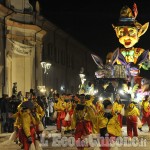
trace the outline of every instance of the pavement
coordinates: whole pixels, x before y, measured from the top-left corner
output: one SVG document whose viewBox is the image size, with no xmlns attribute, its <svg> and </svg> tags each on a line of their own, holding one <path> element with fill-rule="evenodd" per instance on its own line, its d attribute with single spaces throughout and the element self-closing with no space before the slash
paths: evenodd
<svg viewBox="0 0 150 150">
<path fill-rule="evenodd" d="M 43 150 L 77 150 L 77 149 L 74 145 L 73 147 L 67 146 L 65 144 L 64 139 L 67 139 L 68 142 L 70 140 L 72 136 L 71 134 L 57 133 L 56 132 L 56 126 L 48 126 L 43 133 L 41 137 L 41 146 Z M 142 131 L 137 132 L 139 133 L 139 138 L 138 136 L 139 141 L 138 141 L 139 143 L 133 145 L 131 141 L 130 144 L 128 140 L 128 145 L 117 145 L 121 147 L 114 147 L 110 149 L 113 150 L 149 150 L 150 148 L 150 132 L 148 132 L 148 126 L 146 125 L 142 127 L 143 131 L 141 132 Z M 0 150 L 21 150 L 19 146 L 16 143 L 9 141 L 9 136 L 10 138 L 11 133 L 4 133 L 0 134 Z M 122 132 L 124 137 L 127 136 L 126 127 L 125 125 L 122 129 Z M 99 150 L 99 148 L 95 148 L 89 147 L 91 148 L 86 148 L 86 150 Z M 61 145 L 58 145 L 59 144 Z"/>
</svg>

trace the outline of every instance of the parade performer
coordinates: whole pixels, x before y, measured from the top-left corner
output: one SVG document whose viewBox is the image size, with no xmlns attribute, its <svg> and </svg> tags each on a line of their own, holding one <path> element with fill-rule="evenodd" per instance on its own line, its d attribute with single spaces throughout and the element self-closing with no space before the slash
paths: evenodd
<svg viewBox="0 0 150 150">
<path fill-rule="evenodd" d="M 98 124 L 100 133 L 100 137 L 103 137 L 100 139 L 101 149 L 102 150 L 108 150 L 110 149 L 109 142 L 107 138 L 105 139 L 106 136 L 111 137 L 115 142 L 115 138 L 119 136 L 121 136 L 121 131 L 120 124 L 118 120 L 118 116 L 114 113 L 112 112 L 112 108 L 113 106 L 110 100 L 107 99 L 103 101 L 104 111 L 103 113 L 99 114 L 97 118 L 98 120 Z"/>
<path fill-rule="evenodd" d="M 37 103 L 35 98 L 32 98 L 32 102 L 34 105 L 34 110 L 33 110 L 35 115 L 34 115 L 36 122 L 36 133 L 39 140 L 40 140 L 40 134 L 44 131 L 44 127 L 42 121 L 43 116 L 44 118 L 45 113 L 41 106 L 39 105 L 37 104 L 39 103 Z"/>
<path fill-rule="evenodd" d="M 116 96 L 115 102 L 113 104 L 113 112 L 117 114 L 118 116 L 118 120 L 120 124 L 121 129 L 122 127 L 122 123 L 123 115 L 122 117 L 123 113 L 122 115 L 122 109 L 124 109 L 124 105 L 120 99 L 120 95 L 118 93 Z"/>
<path fill-rule="evenodd" d="M 26 101 L 22 103 L 21 108 L 22 108 L 21 110 L 20 117 L 21 121 L 21 125 L 19 131 L 19 136 L 20 140 L 23 145 L 24 150 L 29 150 L 29 149 L 31 145 L 31 144 L 35 144 L 36 132 L 36 120 L 34 116 L 34 106 L 32 102 L 30 101 Z"/>
<path fill-rule="evenodd" d="M 135 137 L 139 136 L 138 135 L 137 126 L 138 128 L 138 118 L 140 115 L 140 113 L 138 109 L 132 101 L 128 106 L 126 110 L 125 115 L 127 119 L 126 121 L 127 123 L 127 134 L 130 139 L 134 136 Z"/>
<path fill-rule="evenodd" d="M 98 99 L 96 103 L 96 108 L 97 114 L 102 113 L 103 113 L 104 109 L 103 106 L 102 101 Z"/>
<path fill-rule="evenodd" d="M 96 114 L 95 104 L 94 106 L 93 102 L 95 98 L 94 96 L 90 95 L 85 95 L 85 102 L 86 106 L 91 107 Z"/>
<path fill-rule="evenodd" d="M 77 105 L 74 111 L 72 122 L 72 128 L 76 129 L 75 130 L 74 137 L 75 135 L 75 140 L 78 141 L 76 140 L 81 140 L 83 139 L 92 133 L 92 129 L 94 120 L 94 116 L 95 114 L 92 108 L 87 106 L 86 105 L 85 100 L 85 96 L 86 95 L 82 94 L 80 96 L 80 103 L 78 104 Z M 84 150 L 84 146 L 82 147 L 81 145 L 77 145 L 78 149 L 82 150 L 83 148 Z"/>
<path fill-rule="evenodd" d="M 72 98 L 70 94 L 66 96 L 64 101 L 66 102 L 66 106 L 65 110 L 66 114 L 64 121 L 64 125 L 65 129 L 64 133 L 68 133 L 71 132 L 72 128 L 71 127 L 71 118 L 73 114 L 73 109 L 71 100 Z"/>
<path fill-rule="evenodd" d="M 22 108 L 21 106 L 22 102 L 17 108 L 17 112 L 11 116 L 15 121 L 14 124 L 14 131 L 11 135 L 9 139 L 10 141 L 15 142 L 17 143 L 15 144 L 18 144 L 22 149 L 23 145 L 22 143 L 23 143 L 20 137 L 19 136 L 19 132 L 22 126 L 21 122 L 21 118 Z"/>
<path fill-rule="evenodd" d="M 143 126 L 146 122 L 148 124 L 149 128 L 149 133 L 150 131 L 150 101 L 149 103 L 150 98 L 149 95 L 146 95 L 143 101 L 142 102 L 142 114 L 143 112 L 142 120 L 142 124 Z M 142 131 L 142 127 L 138 129 L 140 130 L 141 131 Z"/>
<path fill-rule="evenodd" d="M 62 127 L 64 127 L 64 121 L 62 120 L 64 120 L 66 115 L 65 111 L 66 105 L 66 101 L 65 103 L 63 97 L 59 97 L 59 94 L 56 94 L 55 97 L 54 110 L 57 111 L 57 132 L 61 132 Z"/>
<path fill-rule="evenodd" d="M 26 133 L 27 135 L 31 134 L 32 142 L 33 140 L 37 149 L 39 147 L 39 143 L 38 140 L 40 140 L 40 134 L 44 129 L 41 120 L 42 116 L 43 118 L 44 113 L 43 109 L 38 105 L 35 98 L 33 99 L 25 99 L 19 106 L 18 104 L 17 112 L 11 116 L 11 117 L 15 119 L 14 126 L 14 131 L 11 135 L 9 139 L 9 141 L 14 141 L 17 145 L 18 143 L 21 148 L 28 149 L 30 146 L 25 142 L 27 141 L 28 143 L 28 138 L 26 137 Z M 28 132 L 30 131 L 24 131 L 24 129 L 26 130 L 30 130 L 25 128 L 29 127 L 29 125 L 30 121 L 32 127 L 30 133 Z M 28 119 L 26 120 L 23 118 L 27 116 Z M 32 146 L 34 146 L 33 143 Z"/>
<path fill-rule="evenodd" d="M 96 106 L 94 104 L 95 97 L 92 95 L 85 95 L 85 105 L 89 107 L 93 110 L 95 116 L 97 113 Z M 98 133 L 97 126 L 97 124 L 96 119 L 93 123 L 92 128 L 92 133 L 94 134 Z M 91 123 L 92 125 L 92 120 Z"/>
</svg>

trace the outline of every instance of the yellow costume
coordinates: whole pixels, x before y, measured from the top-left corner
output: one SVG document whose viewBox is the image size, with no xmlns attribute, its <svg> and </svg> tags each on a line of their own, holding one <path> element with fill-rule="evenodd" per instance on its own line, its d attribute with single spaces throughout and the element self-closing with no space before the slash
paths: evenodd
<svg viewBox="0 0 150 150">
<path fill-rule="evenodd" d="M 125 116 L 127 117 L 128 116 L 140 116 L 140 113 L 138 108 L 136 108 L 134 104 L 132 104 L 134 107 L 132 110 L 129 105 L 125 112 Z M 132 107 L 132 106 L 131 105 L 131 107 Z"/>
<path fill-rule="evenodd" d="M 120 102 L 116 100 L 113 104 L 113 113 L 116 113 L 118 117 L 118 120 L 120 124 L 120 127 L 122 127 L 122 122 L 123 116 L 121 116 L 125 114 L 122 114 L 122 109 L 124 109 L 124 104 L 118 103 Z"/>
<path fill-rule="evenodd" d="M 102 113 L 104 108 L 102 103 L 103 102 L 99 101 L 96 103 L 96 107 L 97 113 Z"/>
<path fill-rule="evenodd" d="M 75 109 L 73 114 L 73 118 L 71 124 L 72 122 L 71 126 L 72 124 L 72 129 L 75 129 L 75 139 L 77 140 L 78 138 L 82 138 L 84 136 L 91 134 L 93 131 L 93 129 L 92 129 L 95 124 L 94 125 L 95 121 L 94 123 L 95 119 L 94 118 L 95 114 L 92 108 L 87 106 L 84 104 L 77 104 L 77 105 Z"/>
<path fill-rule="evenodd" d="M 147 101 L 143 100 L 142 103 L 142 107 L 145 112 L 150 112 L 150 105 L 149 101 Z"/>
<path fill-rule="evenodd" d="M 66 113 L 65 111 L 66 107 L 66 102 L 63 102 L 65 101 L 61 98 L 58 98 L 58 102 L 56 103 L 54 103 L 54 110 L 57 111 L 57 130 L 60 132 L 62 128 L 62 125 L 64 128 L 65 124 L 64 119 L 65 119 Z"/>
<path fill-rule="evenodd" d="M 108 118 L 104 117 L 104 113 L 103 113 L 99 115 L 97 119 L 98 119 L 98 125 L 99 129 L 106 128 L 107 128 L 107 132 L 112 135 L 115 136 L 121 136 L 122 134 L 121 135 L 121 130 L 117 115 L 113 115 L 113 116 L 109 121 Z"/>
<path fill-rule="evenodd" d="M 65 103 L 62 99 L 58 98 L 58 102 L 56 103 L 54 103 L 54 110 L 56 110 L 58 112 L 64 111 L 66 108 L 66 101 Z"/>
<path fill-rule="evenodd" d="M 138 117 L 140 114 L 139 110 L 138 109 L 134 104 L 135 103 L 130 103 L 125 113 L 127 120 L 127 133 L 130 138 L 132 138 L 134 136 L 138 136 L 137 127 Z"/>
<path fill-rule="evenodd" d="M 117 103 L 119 102 L 114 102 L 113 105 L 113 112 L 116 113 L 121 113 L 122 108 L 123 110 L 124 105 L 122 104 Z"/>
<path fill-rule="evenodd" d="M 149 127 L 149 132 L 150 130 L 150 106 L 149 99 L 149 95 L 146 95 L 145 98 L 142 103 L 142 109 L 143 107 L 142 111 L 143 113 L 142 120 L 142 124 L 143 126 L 146 122 L 147 123 Z"/>
<path fill-rule="evenodd" d="M 20 114 L 22 127 L 24 131 L 24 132 L 27 137 L 31 136 L 30 129 L 30 127 L 36 125 L 36 120 L 32 115 L 30 110 L 28 109 L 24 111 L 23 111 L 21 115 Z"/>
</svg>

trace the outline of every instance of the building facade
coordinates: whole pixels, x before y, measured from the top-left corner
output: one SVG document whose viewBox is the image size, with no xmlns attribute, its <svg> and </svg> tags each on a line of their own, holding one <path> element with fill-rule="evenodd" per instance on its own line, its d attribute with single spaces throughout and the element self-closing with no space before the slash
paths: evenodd
<svg viewBox="0 0 150 150">
<path fill-rule="evenodd" d="M 31 5 L 28 0 L 10 0 L 6 0 L 1 2 L 0 7 L 0 32 L 1 30 L 0 43 L 1 47 L 0 52 L 0 95 L 4 94 L 13 95 L 12 91 L 13 83 L 17 82 L 17 91 L 22 91 L 23 95 L 31 89 L 38 89 L 45 86 L 47 92 L 56 90 L 57 92 L 78 93 L 78 87 L 81 81 L 79 75 L 81 68 L 84 68 L 84 73 L 88 81 L 94 81 L 94 73 L 97 67 L 92 59 L 91 55 L 91 51 L 68 34 L 59 28 L 39 14 L 38 10 L 37 8 L 35 13 L 34 9 L 38 7 L 38 2 L 35 7 Z M 52 64 L 46 69 L 41 67 L 41 62 Z M 48 67 L 44 65 L 43 67 Z"/>
</svg>

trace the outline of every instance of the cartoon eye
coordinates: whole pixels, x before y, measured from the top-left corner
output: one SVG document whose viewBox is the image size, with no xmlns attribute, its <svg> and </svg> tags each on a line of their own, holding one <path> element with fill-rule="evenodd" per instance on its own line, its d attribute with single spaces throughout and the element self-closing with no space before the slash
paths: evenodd
<svg viewBox="0 0 150 150">
<path fill-rule="evenodd" d="M 135 31 L 131 29 L 130 31 L 129 29 L 129 34 L 130 36 L 134 36 L 135 35 Z"/>
<path fill-rule="evenodd" d="M 123 36 L 124 34 L 123 30 L 122 32 L 121 30 L 119 33 L 119 36 Z"/>
</svg>

